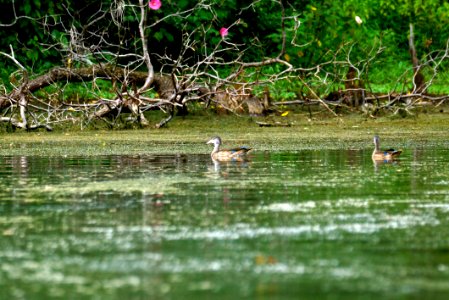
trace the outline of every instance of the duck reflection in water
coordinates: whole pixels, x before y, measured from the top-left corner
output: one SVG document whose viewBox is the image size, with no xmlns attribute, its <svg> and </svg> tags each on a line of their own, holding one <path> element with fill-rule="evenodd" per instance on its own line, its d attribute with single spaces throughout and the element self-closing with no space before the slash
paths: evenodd
<svg viewBox="0 0 449 300">
<path fill-rule="evenodd" d="M 374 160 L 373 158 L 373 164 L 375 172 L 380 171 L 378 170 L 384 166 L 387 168 L 390 167 L 398 167 L 400 164 L 400 160 L 398 157 L 397 159 L 383 160 Z"/>
<path fill-rule="evenodd" d="M 230 160 L 226 161 L 222 161 L 214 159 L 212 159 L 213 165 L 213 171 L 217 173 L 221 172 L 224 177 L 227 177 L 229 171 L 237 171 L 237 172 L 242 170 L 248 168 L 249 164 L 249 162 L 248 158 L 242 159 L 244 158 L 237 158 Z"/>
</svg>

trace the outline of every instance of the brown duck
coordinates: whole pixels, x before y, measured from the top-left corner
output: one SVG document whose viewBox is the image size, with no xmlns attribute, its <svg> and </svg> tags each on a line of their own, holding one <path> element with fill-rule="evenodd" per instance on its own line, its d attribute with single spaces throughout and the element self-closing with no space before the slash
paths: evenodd
<svg viewBox="0 0 449 300">
<path fill-rule="evenodd" d="M 251 148 L 244 146 L 226 150 L 220 150 L 220 146 L 222 143 L 221 138 L 217 136 L 211 139 L 206 143 L 215 145 L 211 153 L 211 158 L 215 160 L 222 161 L 236 160 L 240 160 L 245 157 L 247 153 L 251 150 Z"/>
<path fill-rule="evenodd" d="M 399 156 L 402 152 L 402 150 L 388 149 L 384 150 L 380 150 L 380 141 L 378 136 L 374 136 L 374 139 L 373 139 L 375 147 L 373 152 L 372 155 L 372 159 L 376 161 L 384 161 L 393 160 L 399 157 Z"/>
</svg>

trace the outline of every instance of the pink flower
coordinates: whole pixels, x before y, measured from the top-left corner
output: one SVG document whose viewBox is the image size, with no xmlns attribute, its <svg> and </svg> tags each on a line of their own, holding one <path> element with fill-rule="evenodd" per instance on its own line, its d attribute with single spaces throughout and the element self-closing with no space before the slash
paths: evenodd
<svg viewBox="0 0 449 300">
<path fill-rule="evenodd" d="M 158 10 L 161 6 L 161 1 L 159 0 L 150 0 L 149 3 L 149 8 L 154 10 Z"/>
<path fill-rule="evenodd" d="M 222 38 L 223 38 L 228 35 L 228 29 L 224 27 L 222 27 L 219 31 L 220 34 Z"/>
</svg>

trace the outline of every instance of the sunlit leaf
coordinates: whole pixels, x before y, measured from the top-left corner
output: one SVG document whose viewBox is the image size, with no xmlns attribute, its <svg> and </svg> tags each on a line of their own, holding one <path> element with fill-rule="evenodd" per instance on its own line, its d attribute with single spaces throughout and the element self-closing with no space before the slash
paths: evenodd
<svg viewBox="0 0 449 300">
<path fill-rule="evenodd" d="M 271 255 L 267 256 L 259 254 L 260 255 L 256 255 L 255 260 L 255 264 L 258 265 L 272 265 L 277 263 L 277 259 L 272 256 Z"/>
<path fill-rule="evenodd" d="M 156 32 L 154 35 L 154 38 L 159 41 L 161 41 L 163 38 L 163 33 L 159 31 L 160 32 Z"/>
<path fill-rule="evenodd" d="M 265 257 L 262 255 L 256 255 L 255 260 L 256 265 L 263 265 L 265 262 Z"/>
</svg>

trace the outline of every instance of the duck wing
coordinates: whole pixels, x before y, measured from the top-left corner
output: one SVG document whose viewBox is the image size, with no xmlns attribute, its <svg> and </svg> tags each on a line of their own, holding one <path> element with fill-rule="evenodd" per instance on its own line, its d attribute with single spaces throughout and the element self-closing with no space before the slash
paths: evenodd
<svg viewBox="0 0 449 300">
<path fill-rule="evenodd" d="M 227 150 L 228 151 L 233 154 L 242 154 L 246 153 L 252 149 L 252 148 L 245 146 L 240 146 L 242 147 L 238 147 Z"/>
<path fill-rule="evenodd" d="M 394 155 L 398 155 L 402 153 L 402 150 L 396 150 L 392 148 L 384 150 L 384 154 Z"/>
</svg>

